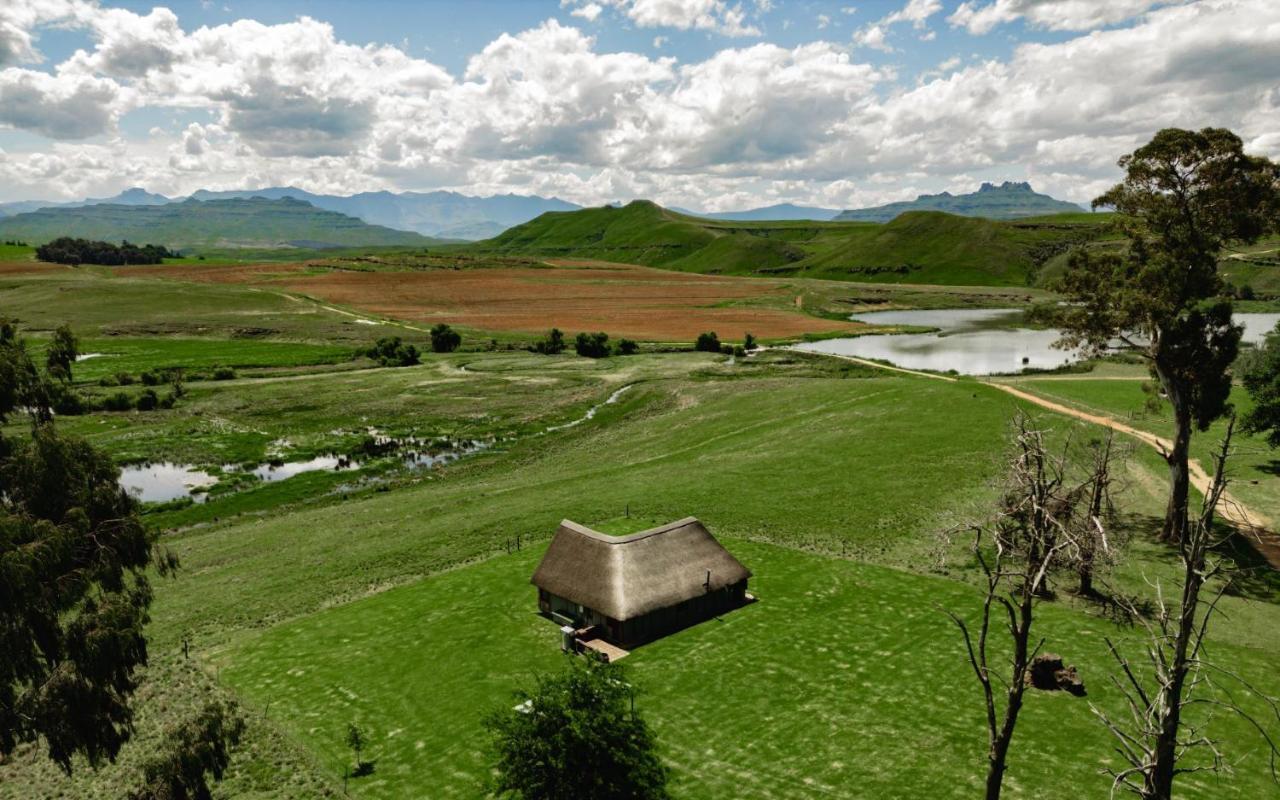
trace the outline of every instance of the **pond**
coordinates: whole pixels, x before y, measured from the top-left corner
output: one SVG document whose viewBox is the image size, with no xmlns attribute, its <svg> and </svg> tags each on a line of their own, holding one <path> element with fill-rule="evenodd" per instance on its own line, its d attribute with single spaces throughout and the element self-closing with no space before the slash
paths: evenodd
<svg viewBox="0 0 1280 800">
<path fill-rule="evenodd" d="M 204 502 L 207 496 L 203 491 L 217 483 L 218 478 L 208 473 L 190 466 L 167 462 L 130 465 L 122 468 L 119 482 L 129 493 L 142 502 L 159 503 L 190 497 L 197 502 Z"/>
<path fill-rule="evenodd" d="M 799 350 L 880 360 L 905 368 L 943 372 L 953 370 L 959 374 L 984 375 L 1015 373 L 1030 369 L 1054 369 L 1077 360 L 1078 354 L 1053 347 L 1060 335 L 1057 330 L 1022 327 L 1023 311 L 1016 309 L 949 309 L 943 310 L 890 311 L 854 314 L 851 319 L 876 325 L 903 325 L 938 328 L 934 332 L 863 336 L 804 343 L 796 346 Z M 1280 313 L 1237 313 L 1234 318 L 1245 326 L 1244 341 L 1258 343 L 1280 320 Z"/>
</svg>

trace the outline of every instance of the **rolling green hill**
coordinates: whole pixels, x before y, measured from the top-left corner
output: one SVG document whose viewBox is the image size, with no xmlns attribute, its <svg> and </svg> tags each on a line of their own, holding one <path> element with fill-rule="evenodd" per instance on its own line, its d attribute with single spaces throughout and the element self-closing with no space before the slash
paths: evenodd
<svg viewBox="0 0 1280 800">
<path fill-rule="evenodd" d="M 118 242 L 122 240 L 160 244 L 171 247 L 297 247 L 424 246 L 438 241 L 413 233 L 370 224 L 340 213 L 320 209 L 292 198 L 275 199 L 253 198 L 185 202 L 162 205 L 128 205 L 106 204 L 77 207 L 47 208 L 0 219 L 0 239 L 20 239 L 38 244 L 63 236 Z"/>
<path fill-rule="evenodd" d="M 881 282 L 986 285 L 1024 285 L 1032 280 L 1044 263 L 1076 244 L 1105 236 L 1104 216 L 1069 215 L 998 221 L 932 212 L 910 212 L 886 224 L 862 222 L 772 221 L 749 222 L 713 220 L 676 213 L 648 201 L 636 201 L 624 206 L 549 213 L 468 248 L 479 252 L 533 256 L 546 259 L 597 259 L 702 273 L 784 275 Z"/>
<path fill-rule="evenodd" d="M 997 186 L 990 183 L 983 183 L 977 192 L 955 195 L 945 192 L 933 195 L 919 195 L 915 201 L 904 201 L 868 208 L 842 211 L 834 220 L 889 222 L 904 213 L 923 210 L 942 211 L 956 215 L 996 219 L 1012 219 L 1051 214 L 1081 213 L 1081 207 L 1073 203 L 1058 200 L 1047 195 L 1035 192 L 1028 183 L 1005 182 Z"/>
</svg>

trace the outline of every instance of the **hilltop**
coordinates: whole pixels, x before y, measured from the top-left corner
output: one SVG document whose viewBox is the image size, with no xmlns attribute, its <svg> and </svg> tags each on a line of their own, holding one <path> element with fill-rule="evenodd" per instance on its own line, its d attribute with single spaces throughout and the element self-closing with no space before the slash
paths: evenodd
<svg viewBox="0 0 1280 800">
<path fill-rule="evenodd" d="M 711 219 L 741 221 L 764 221 L 797 220 L 830 221 L 843 212 L 838 209 L 832 209 L 798 205 L 790 203 L 781 203 L 768 206 L 734 211 L 701 213 L 682 209 L 675 209 L 682 213 Z"/>
<path fill-rule="evenodd" d="M 978 285 L 1025 285 L 1045 263 L 1074 244 L 1103 236 L 1102 217 L 1053 217 L 1006 222 L 959 216 L 937 212 L 909 212 L 886 224 L 861 222 L 775 221 L 745 222 L 712 220 L 677 213 L 648 201 L 635 201 L 623 207 L 609 206 L 562 213 L 549 213 L 468 248 L 480 252 L 531 256 L 547 259 L 595 259 L 714 274 L 802 275 L 806 277 L 903 283 L 944 283 Z"/>
<path fill-rule="evenodd" d="M 195 200 L 157 205 L 105 204 L 47 208 L 0 219 L 0 238 L 24 239 L 36 245 L 62 236 L 111 241 L 127 240 L 160 244 L 173 248 L 197 246 L 232 247 L 298 247 L 424 246 L 437 241 L 418 234 L 369 224 L 353 217 L 315 207 L 305 202 L 288 198 L 274 200 L 257 198 L 202 201 Z"/>
<path fill-rule="evenodd" d="M 919 195 L 915 201 L 903 201 L 875 207 L 843 211 L 834 219 L 846 221 L 890 222 L 901 214 L 913 211 L 941 211 L 956 215 L 992 219 L 1012 219 L 1066 213 L 1080 213 L 1083 209 L 1078 205 L 1035 192 L 1028 182 L 1005 182 L 999 185 L 984 182 L 976 193 L 954 195 L 947 192 L 930 195 Z"/>
</svg>

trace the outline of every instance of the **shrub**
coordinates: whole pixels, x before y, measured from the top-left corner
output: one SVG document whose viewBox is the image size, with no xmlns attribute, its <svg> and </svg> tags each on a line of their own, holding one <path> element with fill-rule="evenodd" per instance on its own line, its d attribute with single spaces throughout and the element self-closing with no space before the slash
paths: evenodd
<svg viewBox="0 0 1280 800">
<path fill-rule="evenodd" d="M 638 349 L 638 345 L 635 341 L 624 338 L 619 340 L 617 349 L 619 354 L 625 356 L 632 355 L 636 353 Z"/>
<path fill-rule="evenodd" d="M 212 374 L 212 378 L 215 380 L 231 380 L 236 378 L 236 371 L 231 367 L 221 366 L 219 367 L 215 367 Z"/>
<path fill-rule="evenodd" d="M 99 386 L 108 388 L 112 387 L 116 387 L 120 385 L 118 377 L 112 376 L 105 376 L 99 379 L 98 384 Z"/>
<path fill-rule="evenodd" d="M 160 385 L 164 382 L 163 378 L 160 374 L 153 371 L 144 371 L 140 376 L 141 383 L 146 386 L 156 386 Z"/>
<path fill-rule="evenodd" d="M 154 389 L 147 388 L 139 397 L 136 402 L 136 408 L 140 411 L 151 411 L 156 409 L 159 405 L 159 398 Z"/>
<path fill-rule="evenodd" d="M 562 673 L 539 677 L 533 691 L 516 693 L 517 706 L 492 712 L 483 723 L 492 738 L 491 750 L 496 758 L 494 788 L 499 796 L 527 798 L 627 798 L 631 800 L 668 800 L 667 771 L 661 762 L 653 733 L 635 707 L 633 690 L 621 666 L 576 659 L 574 664 Z"/>
<path fill-rule="evenodd" d="M 410 366 L 420 363 L 420 355 L 418 350 L 414 345 L 403 343 L 400 337 L 381 337 L 371 348 L 361 353 L 385 366 Z"/>
<path fill-rule="evenodd" d="M 746 349 L 741 345 L 735 345 L 732 349 L 732 354 L 736 357 L 745 357 L 746 353 Z"/>
<path fill-rule="evenodd" d="M 705 332 L 698 335 L 695 345 L 695 350 L 705 352 L 720 352 L 720 342 L 715 332 Z"/>
<path fill-rule="evenodd" d="M 448 353 L 457 350 L 461 343 L 461 336 L 447 324 L 441 323 L 434 326 L 430 332 L 432 350 L 437 353 Z"/>
<path fill-rule="evenodd" d="M 748 332 L 744 335 L 743 349 L 747 351 L 753 350 L 757 348 L 757 344 L 756 339 L 752 333 Z"/>
<path fill-rule="evenodd" d="M 119 385 L 124 386 L 135 384 L 135 380 L 131 374 L 123 371 L 115 374 L 115 379 Z"/>
<path fill-rule="evenodd" d="M 563 332 L 556 328 L 552 328 L 548 333 L 546 337 L 540 340 L 533 345 L 533 351 L 541 354 L 550 355 L 560 354 L 564 351 L 566 346 Z"/>
<path fill-rule="evenodd" d="M 87 405 L 80 395 L 69 387 L 56 387 L 52 399 L 52 408 L 56 414 L 64 416 L 76 416 L 84 414 L 89 410 Z"/>
<path fill-rule="evenodd" d="M 583 332 L 577 335 L 575 342 L 575 350 L 579 356 L 594 358 L 606 358 L 610 353 L 608 342 L 609 336 L 605 332 L 587 333 Z"/>
<path fill-rule="evenodd" d="M 108 396 L 103 401 L 103 408 L 108 411 L 129 411 L 133 406 L 133 402 L 129 395 L 123 392 L 118 392 Z"/>
<path fill-rule="evenodd" d="M 719 350 L 720 353 L 726 355 L 733 355 L 734 351 L 733 345 L 726 343 L 721 343 Z"/>
<path fill-rule="evenodd" d="M 1238 299 L 1243 300 L 1251 300 L 1255 299 L 1256 295 L 1255 291 L 1250 284 L 1246 284 L 1238 288 L 1237 295 Z"/>
</svg>

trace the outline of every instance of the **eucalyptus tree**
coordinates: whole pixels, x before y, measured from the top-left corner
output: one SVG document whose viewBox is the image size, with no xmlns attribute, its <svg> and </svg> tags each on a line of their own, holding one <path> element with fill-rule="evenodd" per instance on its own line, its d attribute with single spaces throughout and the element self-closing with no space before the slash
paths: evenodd
<svg viewBox="0 0 1280 800">
<path fill-rule="evenodd" d="M 1148 143 L 1118 160 L 1125 179 L 1092 202 L 1094 207 L 1114 208 L 1126 245 L 1118 251 L 1087 246 L 1074 252 L 1059 287 L 1071 302 L 1059 312 L 1064 344 L 1099 353 L 1118 338 L 1142 354 L 1174 413 L 1173 446 L 1165 454 L 1171 482 L 1161 538 L 1172 542 L 1181 538 L 1188 524 L 1189 448 L 1194 429 L 1202 431 L 1227 412 L 1231 381 L 1230 368 L 1237 355 L 1241 329 L 1232 322 L 1232 304 L 1224 295 L 1224 284 L 1217 267 L 1223 248 L 1254 241 L 1276 228 L 1280 205 L 1280 167 L 1265 158 L 1247 155 L 1238 136 L 1225 129 L 1184 130 L 1164 129 Z"/>
</svg>

